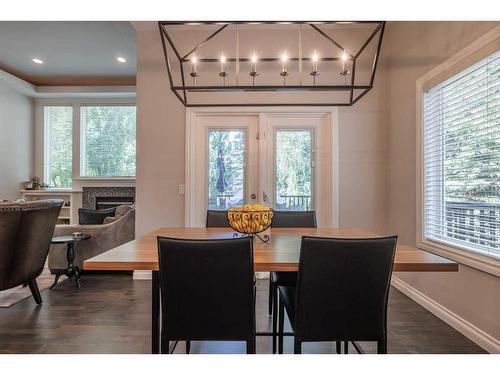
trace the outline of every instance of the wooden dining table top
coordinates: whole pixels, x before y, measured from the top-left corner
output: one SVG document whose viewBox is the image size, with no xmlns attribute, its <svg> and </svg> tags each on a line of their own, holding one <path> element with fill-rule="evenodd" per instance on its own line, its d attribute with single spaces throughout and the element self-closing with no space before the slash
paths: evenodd
<svg viewBox="0 0 500 375">
<path fill-rule="evenodd" d="M 84 261 L 84 270 L 158 270 L 157 236 L 183 239 L 214 239 L 233 238 L 234 231 L 229 228 L 160 228 L 150 233 Z M 264 243 L 256 237 L 253 244 L 254 256 L 254 271 L 296 271 L 298 266 L 302 236 L 310 236 L 340 238 L 373 238 L 382 236 L 363 229 L 347 228 L 277 228 L 271 229 L 269 242 Z M 394 262 L 394 272 L 458 272 L 458 264 L 450 260 L 411 246 L 398 244 Z"/>
</svg>

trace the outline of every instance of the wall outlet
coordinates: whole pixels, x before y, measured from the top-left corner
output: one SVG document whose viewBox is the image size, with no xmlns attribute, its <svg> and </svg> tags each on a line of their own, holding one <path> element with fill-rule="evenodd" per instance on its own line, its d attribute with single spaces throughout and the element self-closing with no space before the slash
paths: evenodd
<svg viewBox="0 0 500 375">
<path fill-rule="evenodd" d="M 185 193 L 185 185 L 183 184 L 179 184 L 178 187 L 178 194 L 180 195 L 184 195 Z"/>
</svg>

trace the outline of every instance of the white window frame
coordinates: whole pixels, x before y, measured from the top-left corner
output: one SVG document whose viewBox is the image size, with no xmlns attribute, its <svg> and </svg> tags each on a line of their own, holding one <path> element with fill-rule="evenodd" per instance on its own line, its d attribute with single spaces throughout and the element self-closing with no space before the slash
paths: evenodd
<svg viewBox="0 0 500 375">
<path fill-rule="evenodd" d="M 136 106 L 136 99 L 128 97 L 124 98 L 112 98 L 107 97 L 103 98 L 41 98 L 35 100 L 35 175 L 39 176 L 42 182 L 46 182 L 47 178 L 45 165 L 46 155 L 45 123 L 44 110 L 46 106 L 73 106 L 73 124 L 72 133 L 73 137 L 72 144 L 72 187 L 75 188 L 75 181 L 108 181 L 122 182 L 126 183 L 135 181 L 136 176 L 112 176 L 94 177 L 82 176 L 81 171 L 81 152 L 82 148 L 81 125 L 81 107 L 88 106 Z"/>
<path fill-rule="evenodd" d="M 425 89 L 429 83 L 434 81 L 446 72 L 453 71 L 455 67 L 461 66 L 463 62 L 472 59 L 486 47 L 496 41 L 500 42 L 500 26 L 498 26 L 420 78 L 416 82 L 416 177 L 417 183 L 416 190 L 416 231 L 417 247 L 436 254 L 450 259 L 467 266 L 472 267 L 496 276 L 500 276 L 500 260 L 455 246 L 434 241 L 425 238 L 424 218 L 423 206 L 424 202 L 424 180 L 423 171 L 424 167 L 423 152 L 423 133 L 424 129 L 423 116 L 423 100 Z M 483 58 L 478 58 L 477 61 L 481 60 Z"/>
<path fill-rule="evenodd" d="M 194 146 L 198 127 L 198 117 L 209 115 L 230 115 L 234 116 L 257 115 L 259 120 L 259 139 L 268 129 L 268 119 L 273 116 L 326 116 L 330 130 L 330 138 L 329 143 L 331 148 L 329 164 L 330 164 L 329 189 L 328 217 L 326 218 L 327 226 L 338 227 L 338 216 L 339 182 L 338 178 L 339 162 L 338 131 L 338 107 L 332 107 L 316 108 L 296 106 L 298 107 L 222 107 L 218 108 L 212 107 L 186 108 L 186 121 L 185 186 L 182 187 L 185 194 L 185 227 L 191 227 L 196 217 L 196 208 L 194 203 L 196 194 L 195 171 L 196 159 Z M 260 158 L 259 163 L 267 163 L 269 148 L 268 142 L 258 142 L 259 153 L 264 153 L 264 157 Z M 265 175 L 266 168 L 259 168 L 259 187 L 270 186 L 269 182 L 270 176 Z M 267 188 L 266 194 L 275 194 Z M 274 136 L 264 138 L 269 141 Z M 263 201 L 259 193 L 259 203 Z"/>
</svg>

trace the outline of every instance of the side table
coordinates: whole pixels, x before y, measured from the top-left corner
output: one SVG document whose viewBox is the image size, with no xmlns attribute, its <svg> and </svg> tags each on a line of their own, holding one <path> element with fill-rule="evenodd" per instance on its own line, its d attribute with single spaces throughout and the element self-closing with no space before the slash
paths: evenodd
<svg viewBox="0 0 500 375">
<path fill-rule="evenodd" d="M 90 239 L 92 237 L 86 234 L 78 237 L 68 236 L 63 236 L 53 237 L 51 243 L 54 244 L 67 244 L 67 257 L 68 265 L 66 269 L 58 271 L 55 277 L 55 280 L 53 284 L 49 289 L 53 289 L 59 280 L 60 276 L 65 275 L 71 280 L 75 275 L 75 280 L 77 287 L 81 287 L 80 280 L 80 270 L 78 266 L 73 266 L 75 247 L 78 242 Z"/>
</svg>

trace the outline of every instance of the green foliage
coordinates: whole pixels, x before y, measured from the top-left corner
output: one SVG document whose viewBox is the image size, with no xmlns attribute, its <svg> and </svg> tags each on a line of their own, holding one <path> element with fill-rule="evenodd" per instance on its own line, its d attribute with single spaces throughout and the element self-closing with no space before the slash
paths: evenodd
<svg viewBox="0 0 500 375">
<path fill-rule="evenodd" d="M 244 131 L 240 130 L 209 130 L 208 144 L 209 148 L 208 156 L 209 160 L 208 177 L 209 205 L 211 208 L 215 204 L 217 196 L 224 195 L 240 195 L 243 199 L 244 183 L 244 160 L 245 138 Z M 217 167 L 217 160 L 219 147 L 223 151 L 223 155 L 225 171 L 224 174 L 226 185 L 223 192 L 219 192 L 216 188 L 217 180 L 219 176 L 219 171 Z"/>
<path fill-rule="evenodd" d="M 45 107 L 45 113 L 46 129 L 47 153 L 48 171 L 47 182 L 50 187 L 63 188 L 71 187 L 72 181 L 72 117 L 73 107 Z"/>
<path fill-rule="evenodd" d="M 82 132 L 84 148 L 82 156 L 84 167 L 82 173 L 85 176 L 135 176 L 136 168 L 136 108 L 131 106 L 112 106 L 108 107 L 97 106 L 93 107 L 82 107 Z"/>
<path fill-rule="evenodd" d="M 448 111 L 444 137 L 444 154 L 445 194 L 448 199 L 460 202 L 475 201 L 500 204 L 500 89 L 497 82 L 500 74 L 500 61 L 489 65 L 488 79 L 478 79 L 475 74 L 471 74 L 461 81 L 457 81 L 448 95 L 453 96 L 459 90 L 468 91 L 475 93 L 474 100 L 470 100 L 467 96 L 463 96 L 460 103 L 452 102 L 459 110 Z M 474 82 L 472 88 L 470 82 Z"/>
<path fill-rule="evenodd" d="M 311 179 L 312 175 L 311 156 L 312 139 L 310 131 L 296 131 L 287 130 L 276 132 L 276 186 L 277 198 L 284 196 L 311 196 L 311 190 L 312 186 Z"/>
</svg>

